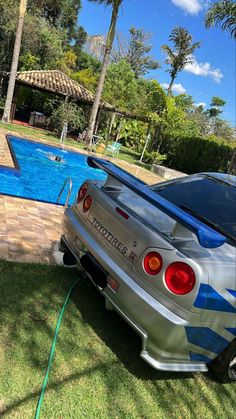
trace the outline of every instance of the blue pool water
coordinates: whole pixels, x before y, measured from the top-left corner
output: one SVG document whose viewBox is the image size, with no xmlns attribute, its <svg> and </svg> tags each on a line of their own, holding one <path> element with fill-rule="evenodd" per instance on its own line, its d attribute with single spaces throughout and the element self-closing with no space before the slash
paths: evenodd
<svg viewBox="0 0 236 419">
<path fill-rule="evenodd" d="M 106 175 L 103 171 L 91 168 L 87 164 L 87 156 L 76 152 L 68 151 L 44 144 L 10 136 L 9 140 L 19 166 L 19 171 L 8 170 L 0 167 L 0 193 L 42 201 L 56 203 L 57 198 L 60 191 L 65 180 L 70 176 L 72 180 L 73 184 L 72 194 L 70 200 L 71 204 L 74 200 L 78 190 L 82 183 L 87 179 L 106 180 Z M 61 198 L 60 202 L 65 203 L 68 190 L 68 185 Z M 63 161 L 59 162 L 54 160 L 55 156 L 60 156 Z"/>
</svg>

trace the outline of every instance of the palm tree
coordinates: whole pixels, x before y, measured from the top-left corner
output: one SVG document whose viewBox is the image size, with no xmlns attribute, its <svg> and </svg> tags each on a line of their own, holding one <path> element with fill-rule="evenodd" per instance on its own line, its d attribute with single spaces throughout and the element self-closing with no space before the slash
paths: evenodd
<svg viewBox="0 0 236 419">
<path fill-rule="evenodd" d="M 90 115 L 86 137 L 86 142 L 90 144 L 93 134 L 98 110 L 101 98 L 103 88 L 106 74 L 114 38 L 117 19 L 120 6 L 123 0 L 89 0 L 89 1 L 98 3 L 107 6 L 112 5 L 112 15 L 109 29 L 107 37 L 104 55 L 100 76 L 97 87 L 93 104 Z"/>
<path fill-rule="evenodd" d="M 18 64 L 21 45 L 22 32 L 23 32 L 24 19 L 27 5 L 27 0 L 20 0 L 19 11 L 19 15 L 18 26 L 17 26 L 15 42 L 14 48 L 11 68 L 8 86 L 7 95 L 5 103 L 4 111 L 2 119 L 2 122 L 8 123 L 10 119 L 10 113 L 14 91 Z"/>
<path fill-rule="evenodd" d="M 188 30 L 181 27 L 177 27 L 172 30 L 169 40 L 174 43 L 174 47 L 173 51 L 168 45 L 162 45 L 162 50 L 167 54 L 167 58 L 165 61 L 165 63 L 170 65 L 170 69 L 166 70 L 171 74 L 171 81 L 168 88 L 168 96 L 170 96 L 172 87 L 175 79 L 180 71 L 182 71 L 187 64 L 191 64 L 193 61 L 192 55 L 195 49 L 200 48 L 200 42 L 192 43 L 192 37 Z"/>
<path fill-rule="evenodd" d="M 236 38 L 236 2 L 229 0 L 224 0 L 218 1 L 211 5 L 207 12 L 205 16 L 205 24 L 207 28 L 220 24 L 223 31 L 228 30 L 232 37 Z"/>
</svg>

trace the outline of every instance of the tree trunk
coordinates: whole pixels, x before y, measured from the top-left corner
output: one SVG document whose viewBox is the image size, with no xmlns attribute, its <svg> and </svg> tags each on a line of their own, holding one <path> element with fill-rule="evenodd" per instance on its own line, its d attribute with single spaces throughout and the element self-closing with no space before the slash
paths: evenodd
<svg viewBox="0 0 236 419">
<path fill-rule="evenodd" d="M 4 111 L 2 119 L 2 122 L 7 123 L 9 123 L 10 117 L 11 108 L 15 85 L 18 64 L 21 45 L 21 41 L 23 29 L 25 13 L 26 12 L 27 0 L 20 0 L 19 13 L 19 17 L 16 35 L 14 48 L 11 68 L 8 86 L 7 94 Z"/>
<path fill-rule="evenodd" d="M 167 95 L 170 96 L 172 95 L 172 88 L 175 78 L 175 76 L 173 76 L 170 83 L 168 88 Z"/>
<path fill-rule="evenodd" d="M 100 102 L 104 84 L 106 74 L 111 52 L 113 41 L 114 40 L 116 23 L 118 15 L 119 7 L 122 0 L 118 1 L 113 7 L 112 14 L 109 31 L 108 32 L 107 39 L 102 66 L 97 88 L 96 90 L 94 102 L 91 111 L 85 141 L 87 144 L 91 144 L 92 138 L 94 131 L 95 124 Z"/>
<path fill-rule="evenodd" d="M 85 142 L 90 144 L 91 142 L 94 131 L 96 119 L 98 111 L 102 93 L 106 74 L 110 56 L 111 50 L 106 48 L 103 62 L 99 80 L 95 95 L 95 97 L 91 111 L 89 121 Z"/>
</svg>

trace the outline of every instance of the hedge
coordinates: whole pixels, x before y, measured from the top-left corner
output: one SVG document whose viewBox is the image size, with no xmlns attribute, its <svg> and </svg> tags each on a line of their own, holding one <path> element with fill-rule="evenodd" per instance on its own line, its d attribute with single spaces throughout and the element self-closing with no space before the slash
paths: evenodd
<svg viewBox="0 0 236 419">
<path fill-rule="evenodd" d="M 206 171 L 221 172 L 228 172 L 229 164 L 234 150 L 232 146 L 223 142 L 217 141 L 210 139 L 206 139 L 199 137 L 182 137 L 169 142 L 170 148 L 167 156 L 166 165 L 172 168 L 189 174 Z"/>
</svg>

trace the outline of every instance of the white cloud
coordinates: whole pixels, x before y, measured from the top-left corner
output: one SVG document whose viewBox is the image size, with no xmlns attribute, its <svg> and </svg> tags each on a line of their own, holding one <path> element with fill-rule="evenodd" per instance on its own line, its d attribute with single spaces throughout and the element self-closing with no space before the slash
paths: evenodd
<svg viewBox="0 0 236 419">
<path fill-rule="evenodd" d="M 186 11 L 187 13 L 192 14 L 198 14 L 199 12 L 202 8 L 202 2 L 198 0 L 171 0 L 172 2 L 172 3 Z"/>
<path fill-rule="evenodd" d="M 161 83 L 161 86 L 165 89 L 167 90 L 169 86 L 169 84 L 167 83 Z"/>
<path fill-rule="evenodd" d="M 206 10 L 209 8 L 211 1 L 212 0 L 171 0 L 173 4 L 174 4 L 178 7 L 179 7 L 189 14 L 195 15 L 199 13 L 202 10 Z"/>
<path fill-rule="evenodd" d="M 183 94 L 186 93 L 186 89 L 179 83 L 175 83 L 177 84 L 173 84 L 172 88 L 172 92 L 173 91 L 179 94 Z"/>
<path fill-rule="evenodd" d="M 186 89 L 179 83 L 175 83 L 177 84 L 173 84 L 172 89 L 172 91 L 177 93 L 178 94 L 182 94 L 186 93 Z M 167 83 L 162 83 L 161 86 L 165 89 L 167 90 L 169 86 L 169 84 Z"/>
<path fill-rule="evenodd" d="M 185 66 L 184 70 L 199 76 L 211 77 L 216 83 L 220 83 L 222 78 L 223 78 L 223 75 L 220 69 L 216 69 L 212 68 L 210 63 L 207 62 L 203 63 L 198 63 L 195 57 L 193 55 L 192 57 L 192 63 Z"/>
<path fill-rule="evenodd" d="M 195 107 L 199 107 L 202 106 L 204 108 L 208 105 L 204 102 L 198 102 L 200 103 L 195 103 L 194 105 Z"/>
</svg>

